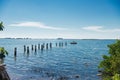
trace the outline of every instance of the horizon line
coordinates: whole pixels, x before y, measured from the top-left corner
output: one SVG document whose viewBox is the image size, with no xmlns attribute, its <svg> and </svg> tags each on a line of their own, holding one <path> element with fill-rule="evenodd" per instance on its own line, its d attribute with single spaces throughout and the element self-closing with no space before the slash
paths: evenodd
<svg viewBox="0 0 120 80">
<path fill-rule="evenodd" d="M 25 38 L 19 37 L 3 37 L 5 38 L 0 38 L 1 39 L 56 39 L 60 40 L 71 39 L 77 39 L 84 40 L 84 39 L 88 40 L 92 39 L 90 40 L 116 40 L 120 38 L 118 38 L 114 39 L 116 38 L 60 38 L 62 39 L 56 38 L 36 38 L 24 37 Z"/>
</svg>

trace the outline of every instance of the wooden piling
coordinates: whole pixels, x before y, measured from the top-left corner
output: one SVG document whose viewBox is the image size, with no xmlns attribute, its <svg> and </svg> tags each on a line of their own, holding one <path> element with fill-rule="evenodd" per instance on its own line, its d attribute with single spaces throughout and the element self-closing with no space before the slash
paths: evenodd
<svg viewBox="0 0 120 80">
<path fill-rule="evenodd" d="M 48 42 L 46 45 L 46 49 L 48 49 Z"/>
<path fill-rule="evenodd" d="M 56 46 L 57 48 L 57 44 L 56 42 Z"/>
<path fill-rule="evenodd" d="M 38 50 L 40 50 L 40 44 L 38 44 Z"/>
<path fill-rule="evenodd" d="M 52 48 L 52 43 L 50 43 L 50 48 Z"/>
<path fill-rule="evenodd" d="M 16 58 L 17 54 L 17 48 L 15 46 L 14 51 L 14 55 Z"/>
<path fill-rule="evenodd" d="M 59 41 L 59 47 L 61 47 L 61 43 Z"/>
<path fill-rule="evenodd" d="M 24 44 L 24 54 L 26 51 L 26 46 Z"/>
<path fill-rule="evenodd" d="M 37 50 L 37 46 L 35 44 L 35 53 Z"/>
<path fill-rule="evenodd" d="M 29 46 L 27 46 L 27 53 L 29 53 Z"/>
<path fill-rule="evenodd" d="M 42 43 L 41 47 L 42 52 L 43 51 L 44 45 Z"/>
<path fill-rule="evenodd" d="M 45 43 L 43 43 L 43 50 L 45 47 Z"/>
<path fill-rule="evenodd" d="M 34 50 L 33 45 L 31 46 L 32 52 Z"/>
</svg>

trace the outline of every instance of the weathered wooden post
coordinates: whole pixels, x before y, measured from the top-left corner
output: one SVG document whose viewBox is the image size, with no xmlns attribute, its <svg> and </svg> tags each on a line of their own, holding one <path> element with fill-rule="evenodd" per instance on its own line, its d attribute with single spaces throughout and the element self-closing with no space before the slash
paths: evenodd
<svg viewBox="0 0 120 80">
<path fill-rule="evenodd" d="M 38 44 L 38 50 L 40 50 L 40 44 Z"/>
<path fill-rule="evenodd" d="M 29 53 L 29 46 L 27 46 L 27 53 Z"/>
<path fill-rule="evenodd" d="M 24 44 L 24 54 L 26 51 L 26 46 Z"/>
<path fill-rule="evenodd" d="M 61 43 L 59 41 L 59 47 L 61 47 Z"/>
<path fill-rule="evenodd" d="M 43 51 L 43 47 L 44 47 L 42 43 L 41 47 L 41 51 Z"/>
<path fill-rule="evenodd" d="M 46 49 L 48 49 L 48 42 L 46 45 Z"/>
<path fill-rule="evenodd" d="M 43 50 L 45 47 L 45 43 L 43 43 Z"/>
<path fill-rule="evenodd" d="M 35 44 L 35 53 L 37 50 L 37 46 Z"/>
<path fill-rule="evenodd" d="M 56 42 L 56 46 L 57 48 L 57 44 Z"/>
<path fill-rule="evenodd" d="M 50 43 L 50 48 L 52 48 L 52 43 Z"/>
<path fill-rule="evenodd" d="M 33 45 L 31 46 L 32 52 L 34 50 Z"/>
<path fill-rule="evenodd" d="M 17 48 L 15 46 L 14 51 L 14 55 L 16 58 L 17 54 Z"/>
</svg>

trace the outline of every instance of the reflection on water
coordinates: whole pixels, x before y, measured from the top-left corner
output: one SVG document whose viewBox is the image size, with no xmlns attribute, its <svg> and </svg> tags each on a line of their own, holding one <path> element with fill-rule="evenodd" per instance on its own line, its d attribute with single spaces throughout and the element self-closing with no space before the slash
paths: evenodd
<svg viewBox="0 0 120 80">
<path fill-rule="evenodd" d="M 17 59 L 15 55 L 14 58 L 15 63 Z"/>
<path fill-rule="evenodd" d="M 4 62 L 5 62 L 9 74 L 11 78 L 11 80 L 99 80 L 101 79 L 97 76 L 96 76 L 98 69 L 98 67 L 97 67 L 100 61 L 101 59 L 102 61 L 102 55 L 106 53 L 106 55 L 108 50 L 107 48 L 107 44 L 110 44 L 114 42 L 114 40 L 28 40 L 30 39 L 26 40 L 19 39 L 21 40 L 11 39 L 3 39 L 5 40 L 0 40 L 0 45 L 4 47 L 9 53 L 10 54 L 6 57 Z M 15 58 L 14 55 L 13 48 L 17 47 L 17 55 Z M 75 41 L 79 44 L 74 45 L 68 44 L 73 41 Z M 32 46 L 33 44 L 33 48 L 32 50 Z M 12 45 L 7 45 L 10 44 Z M 36 51 L 35 49 L 36 47 Z"/>
</svg>

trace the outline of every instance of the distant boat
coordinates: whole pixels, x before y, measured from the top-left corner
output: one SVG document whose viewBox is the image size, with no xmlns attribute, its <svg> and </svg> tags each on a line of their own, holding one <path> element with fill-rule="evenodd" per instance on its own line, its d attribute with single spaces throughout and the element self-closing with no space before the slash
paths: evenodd
<svg viewBox="0 0 120 80">
<path fill-rule="evenodd" d="M 74 42 L 70 42 L 70 44 L 77 44 L 77 42 L 73 41 Z"/>
<path fill-rule="evenodd" d="M 63 40 L 63 38 L 57 38 L 57 40 Z"/>
</svg>

